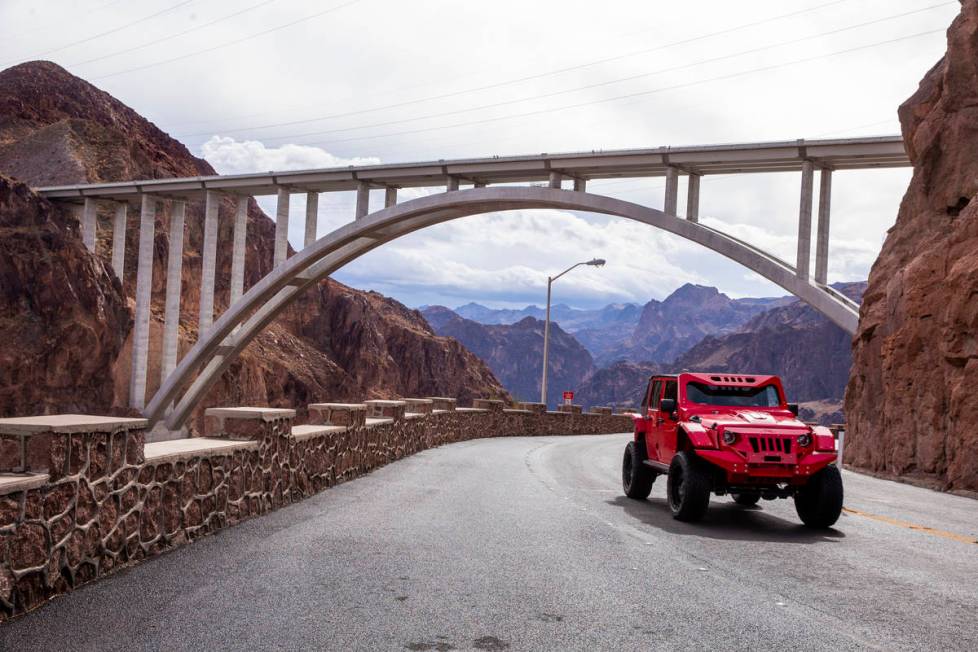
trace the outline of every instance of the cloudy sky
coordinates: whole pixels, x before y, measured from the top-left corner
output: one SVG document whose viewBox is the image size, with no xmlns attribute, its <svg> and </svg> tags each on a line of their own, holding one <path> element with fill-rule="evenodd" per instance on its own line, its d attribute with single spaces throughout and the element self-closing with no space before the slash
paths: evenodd
<svg viewBox="0 0 978 652">
<path fill-rule="evenodd" d="M 541 0 L 477 2 L 370 0 L 1 0 L 0 5 L 0 68 L 33 59 L 53 60 L 119 98 L 226 173 L 509 154 L 891 134 L 899 132 L 896 109 L 945 50 L 944 31 L 958 10 L 958 0 L 705 0 L 685 2 Z M 472 300 L 503 307 L 543 301 L 547 275 L 595 255 L 609 260 L 605 269 L 579 269 L 555 285 L 555 301 L 585 307 L 662 297 L 686 281 L 714 285 L 732 296 L 783 295 L 779 288 L 697 245 L 618 218 L 539 210 L 491 214 L 440 225 L 383 247 L 343 269 L 336 278 L 356 287 L 378 290 L 413 306 L 434 303 L 455 306 Z M 707 177 L 702 181 L 701 220 L 792 260 L 795 246 L 799 182 L 797 173 Z M 892 222 L 909 176 L 907 169 L 837 173 L 834 178 L 830 281 L 864 279 Z M 662 179 L 591 182 L 589 190 L 661 208 Z M 333 193 L 320 199 L 320 236 L 352 219 L 353 193 Z M 292 243 L 302 242 L 303 199 L 293 200 Z M 274 216 L 273 198 L 262 204 Z"/>
</svg>

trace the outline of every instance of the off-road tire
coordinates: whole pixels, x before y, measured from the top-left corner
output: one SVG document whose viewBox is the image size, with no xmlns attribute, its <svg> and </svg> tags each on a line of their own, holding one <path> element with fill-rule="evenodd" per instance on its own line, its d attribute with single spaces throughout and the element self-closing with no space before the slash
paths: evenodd
<svg viewBox="0 0 978 652">
<path fill-rule="evenodd" d="M 701 519 L 706 513 L 709 503 L 712 485 L 710 476 L 704 464 L 691 453 L 683 451 L 676 454 L 671 463 L 668 475 L 667 490 L 668 502 L 674 518 L 681 521 L 695 521 Z"/>
<path fill-rule="evenodd" d="M 644 443 L 632 441 L 627 444 L 624 452 L 622 466 L 622 477 L 623 491 L 627 497 L 638 500 L 645 500 L 650 494 L 656 475 L 654 471 L 643 463 L 646 458 Z"/>
<path fill-rule="evenodd" d="M 733 499 L 738 505 L 747 506 L 755 506 L 759 501 L 761 496 L 759 492 L 750 491 L 752 492 L 746 492 L 732 493 L 731 495 Z"/>
<path fill-rule="evenodd" d="M 829 528 L 838 520 L 842 510 L 844 495 L 841 474 L 837 466 L 828 466 L 813 476 L 805 486 L 800 489 L 794 498 L 797 513 L 804 524 L 812 528 Z"/>
</svg>

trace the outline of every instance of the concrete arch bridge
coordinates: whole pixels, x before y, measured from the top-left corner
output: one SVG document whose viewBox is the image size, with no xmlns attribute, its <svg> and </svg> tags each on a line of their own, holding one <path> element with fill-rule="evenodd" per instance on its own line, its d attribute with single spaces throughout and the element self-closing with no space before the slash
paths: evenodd
<svg viewBox="0 0 978 652">
<path fill-rule="evenodd" d="M 94 251 L 97 207 L 101 203 L 114 205 L 113 267 L 121 277 L 128 210 L 138 207 L 140 218 L 130 402 L 156 425 L 179 437 L 194 409 L 242 349 L 305 289 L 362 255 L 394 239 L 438 223 L 482 213 L 520 209 L 551 208 L 607 214 L 634 220 L 690 240 L 721 254 L 786 289 L 850 333 L 856 332 L 858 306 L 826 284 L 829 250 L 831 179 L 835 171 L 910 165 L 900 136 L 891 137 L 649 149 L 475 159 L 41 188 L 39 192 L 52 201 L 72 203 L 79 207 L 83 241 Z M 700 179 L 705 175 L 795 171 L 801 173 L 797 252 L 794 264 L 698 222 Z M 184 216 L 186 201 L 205 202 L 198 342 L 178 362 L 177 349 Z M 162 354 L 162 385 L 146 402 L 153 242 L 157 203 L 170 199 L 171 222 Z M 277 195 L 274 270 L 244 292 L 247 199 L 254 195 Z M 666 178 L 665 202 L 659 209 L 587 192 L 587 182 L 593 179 L 658 177 Z M 357 197 L 354 220 L 317 240 L 315 236 L 319 193 L 352 191 Z M 214 301 L 217 246 L 231 246 L 232 260 L 229 308 L 215 320 Z M 288 258 L 289 197 L 297 193 L 307 194 L 304 249 Z M 217 243 L 218 205 L 227 194 L 238 199 L 232 243 Z M 445 191 L 398 204 L 398 188 L 442 187 Z M 820 178 L 815 244 L 815 266 L 811 269 L 815 170 Z M 680 179 L 686 176 L 687 208 L 685 216 L 676 215 Z M 370 189 L 385 189 L 385 207 L 370 212 Z"/>
</svg>

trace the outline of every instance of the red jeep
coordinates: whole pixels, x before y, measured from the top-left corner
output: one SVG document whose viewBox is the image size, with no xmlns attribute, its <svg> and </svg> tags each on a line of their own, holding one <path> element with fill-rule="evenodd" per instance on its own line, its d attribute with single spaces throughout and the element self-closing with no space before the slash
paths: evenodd
<svg viewBox="0 0 978 652">
<path fill-rule="evenodd" d="M 798 515 L 807 526 L 821 528 L 833 526 L 841 512 L 844 497 L 841 475 L 837 465 L 834 435 L 825 427 L 811 427 L 797 420 L 797 406 L 786 403 L 780 379 L 776 376 L 717 373 L 683 373 L 676 375 L 656 375 L 650 379 L 640 414 L 634 414 L 635 437 L 625 448 L 622 471 L 624 494 L 633 499 L 646 500 L 657 475 L 666 474 L 668 503 L 675 519 L 692 522 L 704 516 L 712 493 L 719 495 L 730 494 L 737 504 L 751 506 L 764 499 L 793 497 Z"/>
</svg>

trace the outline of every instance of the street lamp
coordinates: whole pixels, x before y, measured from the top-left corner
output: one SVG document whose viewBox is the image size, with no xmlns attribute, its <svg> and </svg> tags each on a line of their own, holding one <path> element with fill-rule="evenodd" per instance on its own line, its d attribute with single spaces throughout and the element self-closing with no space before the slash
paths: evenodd
<svg viewBox="0 0 978 652">
<path fill-rule="evenodd" d="M 585 265 L 601 267 L 607 262 L 603 259 L 595 258 L 589 261 L 581 262 L 574 265 L 557 275 L 552 277 L 548 277 L 547 294 L 546 315 L 544 337 L 543 358 L 541 388 L 541 403 L 547 404 L 547 382 L 550 326 L 551 294 L 552 283 L 562 276 L 579 266 Z"/>
</svg>

